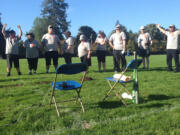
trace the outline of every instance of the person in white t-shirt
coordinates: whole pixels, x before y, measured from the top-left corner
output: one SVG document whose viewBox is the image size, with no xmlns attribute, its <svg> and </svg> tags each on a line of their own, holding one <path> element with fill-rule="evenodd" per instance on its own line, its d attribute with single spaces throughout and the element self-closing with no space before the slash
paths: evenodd
<svg viewBox="0 0 180 135">
<path fill-rule="evenodd" d="M 99 31 L 98 37 L 97 37 L 95 42 L 96 46 L 96 52 L 98 63 L 98 68 L 100 73 L 101 71 L 101 65 L 102 63 L 104 73 L 106 70 L 105 58 L 106 54 L 106 49 L 107 39 L 105 33 L 103 31 Z"/>
<path fill-rule="evenodd" d="M 48 28 L 48 33 L 47 33 L 44 35 L 43 36 L 41 42 L 42 45 L 45 50 L 45 54 L 46 68 L 46 73 L 49 73 L 49 69 L 51 64 L 51 59 L 53 59 L 53 64 L 55 69 L 55 71 L 58 65 L 58 49 L 60 46 L 60 40 L 58 36 L 54 34 L 54 27 L 51 25 L 49 25 Z"/>
<path fill-rule="evenodd" d="M 150 49 L 150 45 L 152 45 L 152 42 L 150 34 L 144 31 L 145 27 L 144 29 L 144 26 L 141 26 L 140 31 L 141 32 L 139 36 L 138 37 L 138 44 L 139 52 L 139 56 L 142 57 L 143 63 L 143 67 L 145 70 L 145 57 L 146 59 L 147 65 L 147 69 L 149 69 L 149 63 Z"/>
<path fill-rule="evenodd" d="M 68 64 L 72 63 L 72 57 L 74 53 L 74 41 L 72 35 L 71 37 L 71 32 L 70 31 L 66 31 L 65 33 L 66 39 L 64 44 L 62 48 L 63 56 L 65 60 L 66 64 Z"/>
<path fill-rule="evenodd" d="M 177 72 L 179 72 L 179 53 L 178 49 L 179 49 L 178 41 L 178 37 L 180 34 L 180 30 L 176 30 L 176 29 L 175 25 L 171 24 L 169 27 L 169 31 L 167 31 L 162 28 L 161 27 L 159 24 L 156 24 L 156 26 L 161 32 L 167 36 L 167 47 L 166 45 L 167 53 L 167 59 L 168 71 L 173 71 L 172 66 L 172 59 L 173 57 L 175 61 L 176 71 Z"/>
<path fill-rule="evenodd" d="M 120 60 L 122 63 L 122 69 L 123 71 L 126 67 L 125 50 L 126 52 L 126 36 L 125 32 L 123 32 L 121 27 L 118 23 L 118 25 L 116 25 L 116 32 L 112 34 L 109 40 L 109 43 L 113 50 L 113 54 L 114 66 L 114 70 L 115 72 L 119 72 L 120 70 Z"/>
<path fill-rule="evenodd" d="M 80 58 L 81 62 L 85 63 L 89 66 L 91 66 L 91 58 L 90 60 L 91 56 L 91 48 L 90 43 L 86 41 L 86 37 L 84 35 L 80 35 L 80 40 L 81 42 L 78 47 L 78 57 Z"/>
</svg>

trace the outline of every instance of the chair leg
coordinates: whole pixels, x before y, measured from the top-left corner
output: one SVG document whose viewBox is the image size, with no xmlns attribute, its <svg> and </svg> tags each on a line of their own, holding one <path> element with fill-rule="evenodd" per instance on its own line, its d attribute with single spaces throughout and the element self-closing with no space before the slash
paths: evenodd
<svg viewBox="0 0 180 135">
<path fill-rule="evenodd" d="M 122 102 L 126 107 L 127 105 L 126 103 L 121 96 L 117 93 L 114 94 L 122 101 Z"/>
<path fill-rule="evenodd" d="M 109 97 L 109 96 L 111 92 L 114 88 L 109 81 L 107 81 L 110 87 L 110 89 L 107 93 L 103 100 L 104 102 L 106 98 Z"/>
<path fill-rule="evenodd" d="M 58 110 L 58 109 L 55 98 L 53 95 L 53 99 L 55 106 L 58 117 L 60 116 L 60 114 Z"/>
<path fill-rule="evenodd" d="M 80 90 L 76 90 L 78 95 L 79 102 L 80 102 L 82 110 L 82 112 L 85 112 L 84 108 L 80 94 Z"/>
</svg>

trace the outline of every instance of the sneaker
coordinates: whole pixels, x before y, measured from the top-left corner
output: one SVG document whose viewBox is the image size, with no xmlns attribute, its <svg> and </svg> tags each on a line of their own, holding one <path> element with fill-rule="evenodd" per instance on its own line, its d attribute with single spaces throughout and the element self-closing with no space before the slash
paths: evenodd
<svg viewBox="0 0 180 135">
<path fill-rule="evenodd" d="M 18 72 L 18 75 L 22 75 L 21 72 Z"/>
<path fill-rule="evenodd" d="M 29 72 L 29 75 L 32 75 L 32 72 Z"/>
<path fill-rule="evenodd" d="M 166 70 L 170 72 L 170 71 L 174 71 L 173 70 L 171 67 L 170 69 Z"/>
<path fill-rule="evenodd" d="M 36 74 L 36 71 L 34 71 L 34 74 Z"/>
<path fill-rule="evenodd" d="M 46 73 L 49 73 L 49 70 L 47 70 Z"/>
<path fill-rule="evenodd" d="M 7 75 L 7 77 L 10 76 L 10 72 L 8 72 Z"/>
</svg>

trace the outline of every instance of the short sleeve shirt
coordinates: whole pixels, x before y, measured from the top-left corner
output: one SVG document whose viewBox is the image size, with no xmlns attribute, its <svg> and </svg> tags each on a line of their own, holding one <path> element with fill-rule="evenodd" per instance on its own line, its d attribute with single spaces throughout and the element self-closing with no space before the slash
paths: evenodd
<svg viewBox="0 0 180 135">
<path fill-rule="evenodd" d="M 40 46 L 38 42 L 35 40 L 34 39 L 31 43 L 29 40 L 26 40 L 24 44 L 24 46 L 26 49 L 26 57 L 29 58 L 35 58 L 39 57 L 39 50 Z"/>
<path fill-rule="evenodd" d="M 123 50 L 123 41 L 126 40 L 126 34 L 123 32 L 119 32 L 121 33 L 116 33 L 112 34 L 109 40 L 112 42 L 113 42 L 114 48 L 114 50 Z"/>
<path fill-rule="evenodd" d="M 19 54 L 19 46 L 18 41 L 21 40 L 17 37 L 13 38 L 10 38 L 10 36 L 5 36 L 6 42 L 6 49 L 5 53 L 8 54 L 20 55 Z"/>
<path fill-rule="evenodd" d="M 60 42 L 60 40 L 57 35 L 53 34 L 46 33 L 48 34 L 45 34 L 42 38 L 41 42 L 45 45 L 45 50 L 46 52 L 51 51 L 58 51 L 58 47 Z"/>
<path fill-rule="evenodd" d="M 96 50 L 99 50 L 106 51 L 106 44 L 104 45 L 100 44 L 103 42 L 104 39 L 106 43 L 107 42 L 107 38 L 106 37 L 104 38 L 97 37 L 96 40 L 97 43 Z"/>
<path fill-rule="evenodd" d="M 63 45 L 63 49 L 62 49 L 64 53 L 67 52 L 68 45 L 69 46 L 73 46 L 68 50 L 68 53 L 74 54 L 74 41 L 72 37 L 70 37 L 65 40 L 65 44 Z"/>
<path fill-rule="evenodd" d="M 140 34 L 138 38 L 138 44 L 141 49 L 148 49 L 150 45 L 151 37 L 149 33 L 143 33 L 145 34 Z"/>
<path fill-rule="evenodd" d="M 167 30 L 165 34 L 167 35 L 167 44 L 166 49 L 178 49 L 178 37 L 180 34 L 180 32 L 178 31 L 176 31 L 172 33 L 168 31 Z"/>
<path fill-rule="evenodd" d="M 83 42 L 81 42 L 78 47 L 78 56 L 81 57 L 82 57 L 88 54 L 88 51 L 92 50 L 91 49 L 90 43 L 88 42 L 81 43 Z"/>
</svg>

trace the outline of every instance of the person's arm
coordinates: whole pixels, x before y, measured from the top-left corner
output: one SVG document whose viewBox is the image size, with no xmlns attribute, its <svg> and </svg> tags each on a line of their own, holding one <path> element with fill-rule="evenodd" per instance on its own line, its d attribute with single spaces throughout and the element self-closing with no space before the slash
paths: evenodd
<svg viewBox="0 0 180 135">
<path fill-rule="evenodd" d="M 122 53 L 124 54 L 126 50 L 126 40 L 123 40 L 123 52 Z"/>
<path fill-rule="evenodd" d="M 166 34 L 166 30 L 165 30 L 162 28 L 161 27 L 159 24 L 156 24 L 156 27 L 164 34 Z"/>
<path fill-rule="evenodd" d="M 73 42 L 74 43 L 72 38 L 70 38 L 70 40 L 68 44 L 67 51 L 68 53 L 69 51 L 73 46 Z"/>
<path fill-rule="evenodd" d="M 22 35 L 22 31 L 20 25 L 17 25 L 17 27 L 19 30 L 18 40 L 19 39 L 21 39 Z"/>
<path fill-rule="evenodd" d="M 89 42 L 87 47 L 88 53 L 87 58 L 89 59 L 91 56 L 91 47 Z"/>
<path fill-rule="evenodd" d="M 4 24 L 2 29 L 2 33 L 5 38 L 6 36 L 6 30 L 5 32 L 7 24 Z"/>
<path fill-rule="evenodd" d="M 138 44 L 138 47 L 140 47 L 141 42 L 140 35 L 138 37 L 138 42 L 137 40 Z"/>
</svg>

